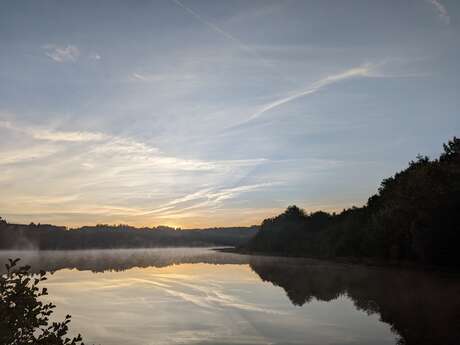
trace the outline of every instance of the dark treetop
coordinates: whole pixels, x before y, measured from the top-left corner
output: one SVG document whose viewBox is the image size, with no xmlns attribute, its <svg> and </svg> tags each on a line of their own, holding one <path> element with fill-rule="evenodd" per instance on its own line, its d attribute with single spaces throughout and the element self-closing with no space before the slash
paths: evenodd
<svg viewBox="0 0 460 345">
<path fill-rule="evenodd" d="M 330 214 L 322 211 L 309 214 L 293 205 L 280 215 L 263 221 L 260 230 L 247 246 L 250 251 L 278 253 L 289 255 L 324 257 L 352 257 L 404 261 L 413 261 L 425 264 L 460 266 L 460 139 L 455 138 L 444 145 L 444 151 L 438 159 L 431 160 L 425 156 L 418 156 L 416 161 L 411 161 L 406 169 L 387 179 L 383 180 L 377 194 L 371 196 L 363 207 L 347 209 L 338 214 Z"/>
</svg>

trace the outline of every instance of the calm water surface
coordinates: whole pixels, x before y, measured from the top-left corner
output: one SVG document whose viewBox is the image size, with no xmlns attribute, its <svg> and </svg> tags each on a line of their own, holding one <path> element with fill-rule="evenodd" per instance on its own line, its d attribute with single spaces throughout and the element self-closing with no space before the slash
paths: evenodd
<svg viewBox="0 0 460 345">
<path fill-rule="evenodd" d="M 250 256 L 217 252 L 211 249 L 193 248 L 82 251 L 0 252 L 0 259 L 4 262 L 7 257 L 20 257 L 36 270 L 43 269 L 53 273 L 45 285 L 49 290 L 49 298 L 57 305 L 56 316 L 62 320 L 67 312 L 73 316 L 72 330 L 83 335 L 87 344 L 115 345 L 210 344 L 398 344 L 457 344 L 460 337 L 460 280 L 458 275 L 439 274 L 338 264 L 311 260 Z"/>
</svg>

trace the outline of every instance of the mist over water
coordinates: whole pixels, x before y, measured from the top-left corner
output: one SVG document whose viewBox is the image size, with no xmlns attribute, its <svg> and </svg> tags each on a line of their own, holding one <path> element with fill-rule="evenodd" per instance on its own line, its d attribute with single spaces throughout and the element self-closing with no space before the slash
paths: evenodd
<svg viewBox="0 0 460 345">
<path fill-rule="evenodd" d="M 1 252 L 0 259 L 5 262 L 8 257 L 20 257 L 36 271 L 42 269 L 52 273 L 45 285 L 49 290 L 49 299 L 57 305 L 56 318 L 61 319 L 68 313 L 73 316 L 72 332 L 84 334 L 88 343 L 105 344 L 316 344 L 410 344 L 454 344 L 460 335 L 451 325 L 458 324 L 460 306 L 457 297 L 460 292 L 460 277 L 453 275 L 347 265 L 314 260 L 273 257 L 251 256 L 220 252 L 209 248 L 162 248 L 162 249 Z"/>
</svg>

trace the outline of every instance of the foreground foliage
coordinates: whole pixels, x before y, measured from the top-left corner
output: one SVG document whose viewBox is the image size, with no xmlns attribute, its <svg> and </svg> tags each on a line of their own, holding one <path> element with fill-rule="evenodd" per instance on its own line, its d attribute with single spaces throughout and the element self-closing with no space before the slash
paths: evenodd
<svg viewBox="0 0 460 345">
<path fill-rule="evenodd" d="M 52 303 L 45 303 L 39 298 L 48 294 L 46 288 L 39 288 L 38 286 L 42 281 L 46 280 L 45 272 L 34 274 L 29 273 L 30 266 L 25 266 L 17 267 L 18 259 L 13 260 L 9 259 L 9 263 L 6 264 L 7 273 L 0 277 L 0 344 L 9 345 L 24 345 L 28 344 L 41 345 L 83 345 L 80 334 L 76 337 L 72 338 L 67 337 L 68 327 L 71 318 L 68 314 L 63 322 L 51 322 L 50 317 L 55 307 Z"/>
<path fill-rule="evenodd" d="M 258 234 L 250 241 L 248 248 L 255 251 L 321 257 L 365 257 L 389 260 L 400 260 L 415 261 L 428 264 L 460 266 L 460 252 L 458 248 L 460 244 L 460 139 L 455 138 L 444 145 L 444 151 L 438 159 L 431 160 L 425 156 L 418 156 L 416 161 L 410 161 L 408 168 L 383 181 L 376 195 L 370 197 L 366 205 L 345 210 L 339 214 L 331 214 L 324 212 L 307 213 L 295 206 L 291 206 L 282 214 L 276 217 L 264 220 Z"/>
</svg>

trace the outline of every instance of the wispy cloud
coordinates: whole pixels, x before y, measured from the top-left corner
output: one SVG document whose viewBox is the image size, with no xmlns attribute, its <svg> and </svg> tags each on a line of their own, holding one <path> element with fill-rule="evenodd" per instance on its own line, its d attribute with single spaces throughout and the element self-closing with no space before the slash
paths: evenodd
<svg viewBox="0 0 460 345">
<path fill-rule="evenodd" d="M 77 216 L 82 215 L 97 222 L 107 219 L 133 223 L 149 224 L 169 223 L 173 219 L 195 219 L 226 205 L 226 201 L 236 198 L 242 194 L 271 187 L 271 183 L 240 184 L 241 178 L 258 165 L 265 163 L 265 159 L 219 160 L 211 160 L 179 157 L 164 152 L 148 143 L 131 138 L 96 132 L 65 131 L 48 128 L 19 125 L 13 122 L 1 121 L 0 128 L 12 132 L 7 135 L 20 143 L 21 148 L 4 146 L 0 151 L 0 164 L 9 178 L 3 182 L 11 181 L 11 177 L 25 182 L 19 185 L 15 184 L 3 185 L 5 192 L 15 196 L 8 199 L 8 203 L 0 201 L 0 207 L 9 215 L 21 210 L 22 214 L 75 218 L 78 224 Z M 64 202 L 48 202 L 55 200 L 62 201 L 68 195 L 78 195 L 82 198 L 69 198 Z M 53 190 L 42 189 L 42 186 L 53 183 Z M 29 163 L 40 160 L 41 164 Z M 22 165 L 27 163 L 27 169 Z"/>
<path fill-rule="evenodd" d="M 107 139 L 107 135 L 99 132 L 75 131 L 63 131 L 33 127 L 19 126 L 8 121 L 0 121 L 0 127 L 7 129 L 21 132 L 26 134 L 37 140 L 56 141 L 80 142 L 93 141 L 99 141 Z"/>
<path fill-rule="evenodd" d="M 225 160 L 213 161 L 194 159 L 185 159 L 167 155 L 163 153 L 157 148 L 135 140 L 128 137 L 115 136 L 99 132 L 77 131 L 65 131 L 27 126 L 20 126 L 8 121 L 0 121 L 0 128 L 4 128 L 10 130 L 22 133 L 36 140 L 54 142 L 101 142 L 97 145 L 90 148 L 86 153 L 103 157 L 112 156 L 128 158 L 132 163 L 137 162 L 134 166 L 147 168 L 148 167 L 159 169 L 191 171 L 209 171 L 222 170 L 229 166 L 250 166 L 266 161 L 262 159 L 232 160 Z M 85 162 L 83 166 L 88 170 L 95 165 L 89 162 Z"/>
<path fill-rule="evenodd" d="M 240 46 L 245 46 L 241 41 L 229 33 L 225 31 L 215 24 L 207 20 L 195 11 L 191 9 L 191 8 L 184 5 L 181 1 L 177 0 L 172 0 L 172 2 L 183 9 L 188 13 L 194 17 L 199 21 L 208 27 L 212 30 Z"/>
<path fill-rule="evenodd" d="M 212 207 L 217 207 L 227 200 L 236 198 L 242 194 L 271 187 L 280 183 L 268 182 L 267 183 L 263 183 L 247 185 L 242 185 L 230 188 L 226 188 L 218 187 L 201 189 L 173 200 L 165 204 L 154 210 L 143 213 L 142 215 L 153 214 L 161 214 L 161 217 L 169 217 L 173 216 L 177 218 L 185 212 L 195 209 L 204 208 L 208 209 Z"/>
<path fill-rule="evenodd" d="M 142 73 L 138 73 L 136 72 L 131 74 L 130 79 L 132 81 L 151 82 L 174 81 L 191 81 L 196 80 L 196 76 L 192 74 L 162 74 Z"/>
<path fill-rule="evenodd" d="M 163 154 L 159 149 L 138 141 L 127 138 L 113 136 L 108 140 L 92 149 L 90 153 L 100 156 L 115 155 L 118 157 L 123 157 L 130 161 L 132 166 L 138 169 L 143 168 L 153 168 L 159 170 L 167 170 L 200 171 L 208 171 L 216 169 L 217 167 L 215 162 L 192 159 L 184 159 Z"/>
<path fill-rule="evenodd" d="M 87 57 L 91 60 L 95 60 L 97 61 L 102 59 L 100 58 L 102 58 L 100 54 L 96 53 L 92 53 Z"/>
<path fill-rule="evenodd" d="M 53 141 L 61 141 L 78 142 L 95 141 L 99 141 L 103 140 L 107 138 L 107 136 L 101 133 L 93 132 L 85 132 L 61 131 L 39 130 L 33 130 L 31 133 L 35 139 Z"/>
<path fill-rule="evenodd" d="M 251 115 L 242 123 L 245 123 L 251 121 L 261 116 L 265 113 L 284 104 L 288 103 L 296 99 L 313 94 L 319 91 L 323 88 L 331 84 L 339 82 L 343 80 L 359 77 L 368 77 L 372 75 L 372 65 L 368 64 L 358 67 L 352 68 L 339 73 L 327 76 L 315 82 L 309 87 L 306 89 L 298 90 L 287 96 L 271 102 L 264 105 L 258 110 Z"/>
<path fill-rule="evenodd" d="M 440 0 L 427 0 L 429 3 L 433 5 L 440 19 L 446 24 L 450 24 L 450 16 L 446 8 L 441 2 Z"/>
<path fill-rule="evenodd" d="M 45 49 L 45 55 L 54 61 L 59 63 L 70 62 L 76 62 L 80 56 L 80 52 L 79 48 L 74 45 L 61 46 L 53 44 L 48 44 L 42 47 Z"/>
<path fill-rule="evenodd" d="M 35 147 L 31 147 L 20 149 L 16 149 L 10 150 L 0 151 L 0 165 L 15 164 L 33 160 L 37 160 L 45 158 L 50 156 L 58 152 L 58 148 L 47 146 L 37 146 Z"/>
<path fill-rule="evenodd" d="M 189 7 L 185 5 L 179 0 L 170 0 L 184 10 L 197 20 L 221 36 L 233 43 L 242 50 L 248 53 L 258 60 L 257 61 L 270 70 L 270 73 L 274 75 L 280 79 L 290 82 L 292 81 L 285 75 L 280 74 L 269 62 L 265 57 L 259 54 L 255 49 L 250 46 L 246 44 L 241 40 L 222 28 L 211 21 L 206 19 L 196 11 Z"/>
</svg>

